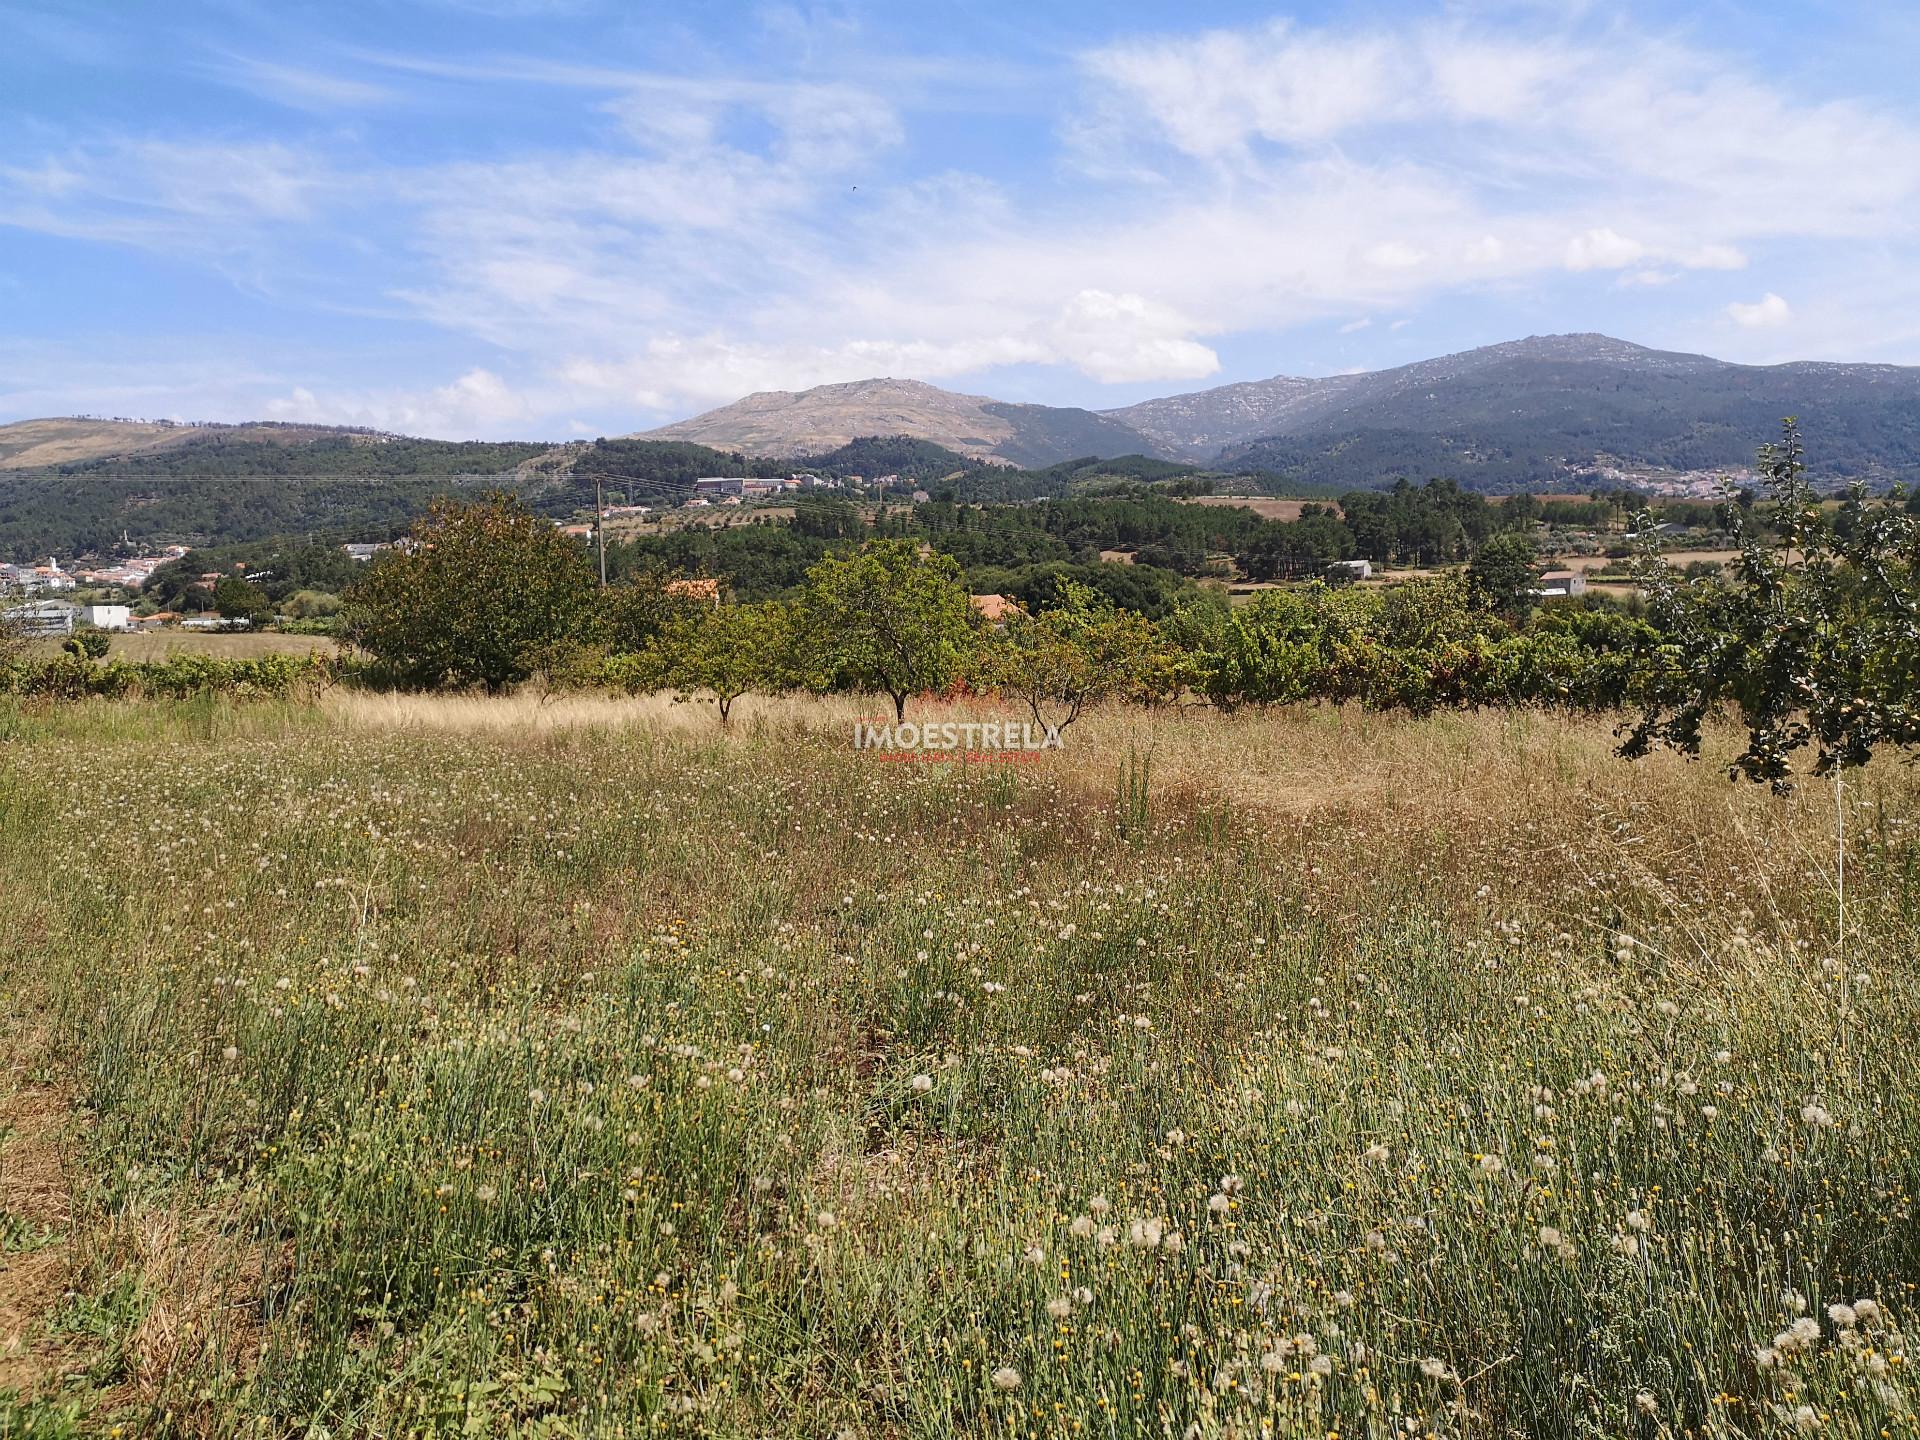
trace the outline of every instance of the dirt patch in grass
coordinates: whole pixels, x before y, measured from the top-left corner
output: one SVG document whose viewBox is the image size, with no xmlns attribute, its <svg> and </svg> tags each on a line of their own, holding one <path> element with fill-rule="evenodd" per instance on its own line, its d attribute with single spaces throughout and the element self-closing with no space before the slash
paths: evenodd
<svg viewBox="0 0 1920 1440">
<path fill-rule="evenodd" d="M 31 1068 L 43 1050 L 38 1036 L 14 1045 L 4 1072 L 0 1072 L 0 1392 L 11 1390 L 30 1396 L 52 1391 L 76 1359 L 73 1347 L 54 1336 L 51 1322 L 68 1288 L 74 1204 L 63 1145 L 73 1118 L 68 1096 L 57 1087 L 33 1083 Z"/>
<path fill-rule="evenodd" d="M 218 1430 L 220 1384 L 253 1372 L 262 1347 L 257 1303 L 265 1283 L 261 1250 L 237 1240 L 231 1215 L 163 1209 L 109 1216 L 81 1200 L 76 1163 L 84 1117 L 69 1086 L 39 1077 L 46 1054 L 45 1036 L 36 1033 L 15 1043 L 0 1079 L 0 1394 L 11 1392 L 31 1402 L 65 1396 L 94 1417 L 150 1414 L 163 1404 L 183 1433 Z"/>
</svg>

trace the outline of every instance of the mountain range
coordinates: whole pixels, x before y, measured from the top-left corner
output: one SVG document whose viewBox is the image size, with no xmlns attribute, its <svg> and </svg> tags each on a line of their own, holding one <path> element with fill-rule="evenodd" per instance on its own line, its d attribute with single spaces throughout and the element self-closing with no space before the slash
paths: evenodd
<svg viewBox="0 0 1920 1440">
<path fill-rule="evenodd" d="M 1787 413 L 1801 416 L 1816 470 L 1831 476 L 1910 480 L 1920 475 L 1920 367 L 1810 362 L 1761 367 L 1648 348 L 1595 333 L 1527 338 L 1381 371 L 1326 377 L 1279 376 L 1160 398 L 1105 411 L 1005 404 L 912 381 L 882 379 L 822 386 L 799 392 L 764 392 L 643 435 L 768 456 L 802 456 L 862 434 L 910 434 L 976 457 L 1029 467 L 1081 455 L 1146 454 L 1157 458 L 1343 485 L 1367 485 L 1395 475 L 1448 475 L 1489 490 L 1562 484 L 1591 473 L 1741 469 Z"/>
<path fill-rule="evenodd" d="M 1375 372 L 1325 377 L 1278 376 L 1159 398 L 1106 411 L 1012 403 L 891 377 L 762 394 L 635 436 L 586 444 L 449 442 L 306 424 L 194 425 L 80 418 L 32 420 L 0 426 L 0 552 L 17 556 L 102 547 L 125 535 L 196 543 L 308 530 L 391 529 L 447 488 L 507 485 L 558 515 L 591 503 L 588 475 L 672 504 L 699 475 L 774 474 L 804 462 L 837 475 L 889 473 L 924 482 L 973 471 L 956 489 L 969 495 L 1038 493 L 1058 477 L 1011 472 L 1130 455 L 1253 476 L 1269 493 L 1322 493 L 1442 475 L 1483 491 L 1557 490 L 1746 468 L 1786 414 L 1800 417 L 1814 476 L 1920 483 L 1920 368 L 1867 364 L 1798 363 L 1756 368 L 1584 334 L 1534 337 Z"/>
</svg>

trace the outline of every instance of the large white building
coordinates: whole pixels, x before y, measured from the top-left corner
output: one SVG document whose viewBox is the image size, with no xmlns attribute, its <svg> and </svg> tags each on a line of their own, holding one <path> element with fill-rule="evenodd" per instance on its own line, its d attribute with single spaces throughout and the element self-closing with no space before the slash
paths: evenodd
<svg viewBox="0 0 1920 1440">
<path fill-rule="evenodd" d="M 104 630 L 121 631 L 129 629 L 131 612 L 130 606 L 122 604 L 91 604 L 80 607 L 79 622 Z"/>
</svg>

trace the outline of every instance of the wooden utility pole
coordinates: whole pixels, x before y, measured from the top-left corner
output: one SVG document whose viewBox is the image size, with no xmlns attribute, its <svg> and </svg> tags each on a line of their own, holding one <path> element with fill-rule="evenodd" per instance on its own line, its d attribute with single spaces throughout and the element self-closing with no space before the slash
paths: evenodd
<svg viewBox="0 0 1920 1440">
<path fill-rule="evenodd" d="M 596 506 L 595 531 L 598 544 L 599 560 L 599 583 L 602 589 L 606 587 L 607 581 L 605 535 L 605 511 L 601 477 L 596 474 Z"/>
</svg>

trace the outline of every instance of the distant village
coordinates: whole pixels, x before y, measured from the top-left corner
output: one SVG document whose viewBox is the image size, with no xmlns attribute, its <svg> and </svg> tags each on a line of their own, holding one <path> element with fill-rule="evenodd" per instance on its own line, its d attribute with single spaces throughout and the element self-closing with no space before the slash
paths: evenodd
<svg viewBox="0 0 1920 1440">
<path fill-rule="evenodd" d="M 112 631 L 125 631 L 145 626 L 158 617 L 135 617 L 128 603 L 75 604 L 59 597 L 84 588 L 138 591 L 159 567 L 188 554 L 188 546 L 167 546 L 152 554 L 97 567 L 68 570 L 53 556 L 41 564 L 0 564 L 0 597 L 24 597 L 26 603 L 9 606 L 3 614 L 10 630 L 30 637 L 71 634 L 77 627 L 86 626 Z M 202 628 L 213 628 L 220 618 L 202 618 Z"/>
<path fill-rule="evenodd" d="M 82 628 L 127 632 L 174 627 L 190 630 L 250 629 L 249 621 L 222 617 L 212 612 L 191 615 L 166 610 L 142 616 L 126 601 L 78 602 L 67 597 L 78 591 L 137 594 L 160 567 L 188 555 L 187 545 L 168 545 L 148 554 L 99 565 L 69 568 L 52 555 L 43 562 L 20 564 L 0 562 L 0 618 L 11 632 L 31 638 L 67 636 Z M 861 476 L 842 478 L 801 472 L 780 478 L 699 477 L 682 507 L 690 510 L 776 500 L 784 495 L 864 489 L 869 483 Z M 347 542 L 340 548 L 353 561 L 368 562 L 382 551 L 407 545 L 407 541 Z M 598 512 L 603 521 L 652 515 L 657 507 L 644 504 L 607 504 Z M 555 522 L 561 533 L 590 542 L 596 533 L 593 524 Z M 900 485 L 897 474 L 873 478 L 871 488 L 883 490 Z M 223 576 L 215 571 L 199 577 L 196 583 L 210 593 Z M 916 503 L 929 499 L 926 491 L 915 489 L 909 496 Z"/>
</svg>

